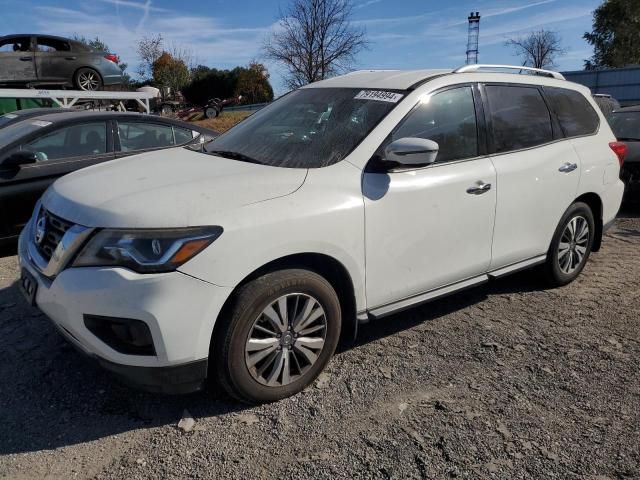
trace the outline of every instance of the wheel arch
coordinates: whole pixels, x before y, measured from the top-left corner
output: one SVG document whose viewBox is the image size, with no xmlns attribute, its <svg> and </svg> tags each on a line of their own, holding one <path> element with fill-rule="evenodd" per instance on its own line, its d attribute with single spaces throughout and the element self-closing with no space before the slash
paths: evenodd
<svg viewBox="0 0 640 480">
<path fill-rule="evenodd" d="M 602 244 L 603 226 L 603 205 L 602 200 L 599 195 L 593 192 L 589 192 L 581 195 L 574 200 L 574 202 L 582 202 L 588 205 L 593 213 L 595 225 L 595 233 L 592 251 L 598 252 Z"/>
<path fill-rule="evenodd" d="M 101 80 L 102 85 L 104 85 L 104 78 L 99 70 L 92 66 L 83 65 L 75 69 L 75 70 L 72 77 L 72 83 L 75 89 L 77 87 L 76 82 L 76 78 L 79 71 L 83 69 L 88 69 L 92 70 L 97 73 Z"/>
<path fill-rule="evenodd" d="M 233 307 L 237 291 L 247 283 L 263 275 L 277 271 L 296 268 L 309 270 L 320 275 L 326 279 L 335 290 L 339 298 L 342 315 L 342 322 L 341 343 L 353 340 L 357 332 L 358 321 L 356 314 L 356 303 L 355 290 L 352 278 L 348 270 L 340 261 L 329 255 L 318 253 L 309 252 L 287 255 L 271 261 L 256 269 L 245 277 L 235 287 L 225 302 L 215 323 L 210 342 L 211 347 L 223 323 L 218 320 Z"/>
</svg>

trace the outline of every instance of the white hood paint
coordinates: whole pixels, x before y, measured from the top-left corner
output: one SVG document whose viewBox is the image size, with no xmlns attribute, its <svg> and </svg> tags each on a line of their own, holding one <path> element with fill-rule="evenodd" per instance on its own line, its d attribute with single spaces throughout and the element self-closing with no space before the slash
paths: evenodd
<svg viewBox="0 0 640 480">
<path fill-rule="evenodd" d="M 297 190 L 304 182 L 308 170 L 271 167 L 237 161 L 177 148 L 152 152 L 111 161 L 75 172 L 58 180 L 48 189 L 43 198 L 43 205 L 52 213 L 70 221 L 90 227 L 131 228 L 158 228 L 196 226 L 210 224 L 216 217 L 216 213 L 254 203 L 288 195 Z"/>
</svg>

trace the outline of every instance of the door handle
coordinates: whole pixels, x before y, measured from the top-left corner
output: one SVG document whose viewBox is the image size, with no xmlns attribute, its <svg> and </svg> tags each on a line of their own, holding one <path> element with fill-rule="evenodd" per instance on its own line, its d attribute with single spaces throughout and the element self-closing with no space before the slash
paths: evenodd
<svg viewBox="0 0 640 480">
<path fill-rule="evenodd" d="M 19 60 L 22 61 L 31 61 L 32 59 L 32 57 L 30 56 L 22 56 L 24 57 L 19 57 Z"/>
<path fill-rule="evenodd" d="M 67 60 L 75 60 L 78 58 L 75 56 L 69 56 L 64 58 Z"/>
<path fill-rule="evenodd" d="M 488 192 L 491 188 L 493 186 L 489 183 L 485 183 L 481 181 L 478 181 L 474 186 L 470 187 L 467 189 L 467 193 L 471 194 L 478 195 Z"/>
<path fill-rule="evenodd" d="M 577 169 L 578 167 L 576 163 L 572 163 L 568 162 L 562 165 L 559 169 L 560 172 L 567 173 L 571 172 Z"/>
</svg>

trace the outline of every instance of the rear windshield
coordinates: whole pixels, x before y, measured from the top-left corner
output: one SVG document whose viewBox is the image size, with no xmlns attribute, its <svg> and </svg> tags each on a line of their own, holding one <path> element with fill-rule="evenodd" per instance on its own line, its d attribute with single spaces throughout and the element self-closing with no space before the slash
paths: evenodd
<svg viewBox="0 0 640 480">
<path fill-rule="evenodd" d="M 640 112 L 617 112 L 610 115 L 608 118 L 609 123 L 614 133 L 618 140 L 640 140 Z"/>
<path fill-rule="evenodd" d="M 206 146 L 206 152 L 238 160 L 289 168 L 318 168 L 334 164 L 344 159 L 399 102 L 404 96 L 404 92 L 339 88 L 305 88 L 293 92 L 254 114 Z"/>
</svg>

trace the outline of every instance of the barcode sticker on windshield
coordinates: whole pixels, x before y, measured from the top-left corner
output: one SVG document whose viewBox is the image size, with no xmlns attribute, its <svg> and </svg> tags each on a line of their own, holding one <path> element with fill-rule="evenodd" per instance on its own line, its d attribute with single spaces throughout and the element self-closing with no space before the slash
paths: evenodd
<svg viewBox="0 0 640 480">
<path fill-rule="evenodd" d="M 384 102 L 397 103 L 403 96 L 402 94 L 393 92 L 386 91 L 370 90 L 361 90 L 353 99 L 369 100 L 384 101 Z"/>
</svg>

